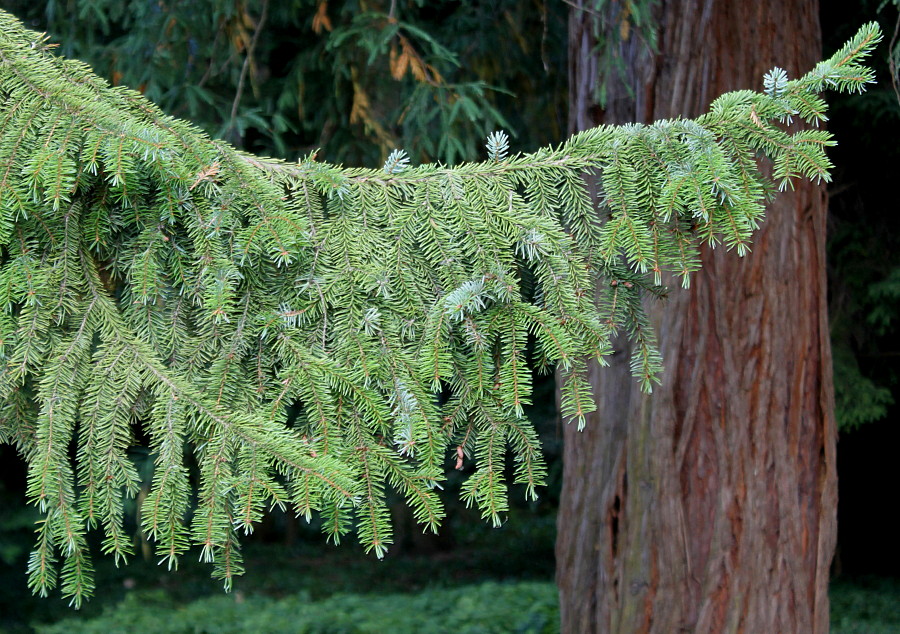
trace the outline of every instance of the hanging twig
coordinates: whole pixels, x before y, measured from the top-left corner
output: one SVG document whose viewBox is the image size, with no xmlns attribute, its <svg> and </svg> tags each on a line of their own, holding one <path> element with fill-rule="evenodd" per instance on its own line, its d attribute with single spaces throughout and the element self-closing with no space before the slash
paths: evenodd
<svg viewBox="0 0 900 634">
<path fill-rule="evenodd" d="M 267 18 L 268 10 L 269 0 L 263 0 L 263 6 L 261 15 L 255 31 L 252 38 L 243 64 L 235 97 L 232 106 L 229 125 L 229 132 L 234 129 L 235 125 L 238 107 L 240 102 L 246 78 L 255 48 Z"/>
<path fill-rule="evenodd" d="M 900 11 L 898 11 L 898 16 L 893 35 L 889 44 L 889 68 L 891 75 L 892 86 L 899 104 L 900 104 L 900 86 L 898 86 L 898 74 L 897 59 L 898 55 L 896 49 L 897 40 L 900 33 Z M 897 9 L 900 10 L 900 4 Z"/>
</svg>

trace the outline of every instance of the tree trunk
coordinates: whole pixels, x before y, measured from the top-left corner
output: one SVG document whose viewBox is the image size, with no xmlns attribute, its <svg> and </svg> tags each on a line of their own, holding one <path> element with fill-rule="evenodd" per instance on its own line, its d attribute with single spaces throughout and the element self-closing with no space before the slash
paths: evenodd
<svg viewBox="0 0 900 634">
<path fill-rule="evenodd" d="M 627 344 L 620 341 L 609 368 L 590 369 L 599 410 L 581 434 L 571 425 L 565 427 L 564 478 L 558 525 L 557 562 L 563 632 L 587 633 L 684 632 L 828 632 L 828 572 L 835 542 L 837 493 L 831 362 L 826 306 L 825 255 L 826 196 L 822 187 L 799 181 L 795 191 L 778 195 L 748 257 L 720 249 L 703 251 L 703 265 L 687 292 L 674 283 L 668 299 L 650 308 L 665 364 L 661 385 L 644 395 L 629 373 Z M 719 93 L 740 88 L 761 88 L 763 74 L 777 64 L 794 77 L 810 69 L 821 53 L 816 0 L 664 0 L 656 7 L 659 53 L 652 55 L 633 29 L 621 26 L 627 3 L 606 2 L 600 17 L 589 0 L 578 0 L 570 18 L 570 123 L 573 128 L 701 114 Z M 597 28 L 629 36 L 618 45 L 625 76 L 609 83 L 607 109 L 601 110 L 592 99 L 598 64 L 593 50 Z"/>
</svg>

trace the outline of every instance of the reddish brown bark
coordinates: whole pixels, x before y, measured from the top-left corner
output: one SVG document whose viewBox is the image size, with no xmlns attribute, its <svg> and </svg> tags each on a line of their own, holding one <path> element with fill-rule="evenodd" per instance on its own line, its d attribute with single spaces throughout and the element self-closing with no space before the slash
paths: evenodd
<svg viewBox="0 0 900 634">
<path fill-rule="evenodd" d="M 804 182 L 768 206 L 767 218 L 750 255 L 744 258 L 720 249 L 704 251 L 704 267 L 686 292 L 675 284 L 668 300 L 651 308 L 665 364 L 663 384 L 644 395 L 629 374 L 627 345 L 619 344 L 610 367 L 590 370 L 599 410 L 581 434 L 572 425 L 565 428 L 564 479 L 557 546 L 557 564 L 564 632 L 634 633 L 639 632 L 827 632 L 828 626 L 827 574 L 835 542 L 837 498 L 831 360 L 827 324 L 824 250 L 826 205 L 824 189 Z M 679 0 L 661 2 L 659 54 L 652 57 L 635 37 L 621 46 L 631 93 L 619 81 L 610 84 L 608 109 L 601 111 L 591 100 L 595 74 L 590 13 L 573 10 L 570 25 L 572 128 L 700 114 L 719 93 L 740 88 L 761 88 L 761 75 L 777 64 L 794 77 L 812 67 L 821 53 L 816 0 Z M 610 2 L 606 11 L 619 11 L 622 3 Z"/>
</svg>

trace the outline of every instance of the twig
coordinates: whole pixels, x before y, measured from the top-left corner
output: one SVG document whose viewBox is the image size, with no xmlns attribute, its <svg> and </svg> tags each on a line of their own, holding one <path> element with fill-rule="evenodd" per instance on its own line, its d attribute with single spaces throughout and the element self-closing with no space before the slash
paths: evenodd
<svg viewBox="0 0 900 634">
<path fill-rule="evenodd" d="M 892 86 L 899 104 L 900 102 L 900 86 L 898 86 L 898 75 L 897 60 L 896 45 L 898 37 L 900 33 L 900 12 L 898 12 L 898 16 L 893 35 L 889 44 L 889 68 L 891 75 Z"/>
<path fill-rule="evenodd" d="M 593 16 L 598 18 L 603 17 L 601 13 L 593 9 L 577 4 L 572 0 L 563 0 L 563 3 L 571 7 L 576 10 Z"/>
<path fill-rule="evenodd" d="M 236 117 L 250 63 L 259 37 L 263 29 L 268 13 L 269 0 L 263 0 L 263 9 L 256 29 L 251 40 L 242 68 L 236 93 L 232 106 L 229 127 L 230 132 L 235 126 Z"/>
</svg>

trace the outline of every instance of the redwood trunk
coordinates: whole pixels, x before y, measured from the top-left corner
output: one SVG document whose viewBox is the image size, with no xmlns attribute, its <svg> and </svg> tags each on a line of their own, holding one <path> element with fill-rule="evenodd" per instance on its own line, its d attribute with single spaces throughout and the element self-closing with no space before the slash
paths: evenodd
<svg viewBox="0 0 900 634">
<path fill-rule="evenodd" d="M 720 248 L 703 252 L 704 269 L 693 278 L 689 292 L 674 285 L 667 300 L 651 308 L 665 365 L 662 384 L 647 396 L 629 374 L 627 344 L 620 343 L 609 367 L 590 370 L 599 410 L 582 433 L 565 427 L 564 479 L 558 526 L 557 561 L 563 632 L 584 633 L 689 632 L 806 633 L 828 631 L 828 572 L 836 537 L 837 494 L 831 363 L 826 306 L 825 255 L 826 198 L 823 188 L 802 182 L 768 206 L 767 218 L 750 255 L 744 258 Z M 573 10 L 570 21 L 571 123 L 574 131 L 591 125 L 699 115 L 719 93 L 740 88 L 761 88 L 761 76 L 776 64 L 795 77 L 811 68 L 821 53 L 816 0 L 663 0 L 658 8 L 659 52 L 655 56 L 633 35 L 620 46 L 627 73 L 623 81 L 610 83 L 607 110 L 600 110 L 592 101 L 596 62 L 592 55 L 595 13 Z M 606 18 L 622 10 L 623 2 L 606 2 Z M 600 27 L 622 31 L 619 18 Z"/>
</svg>

